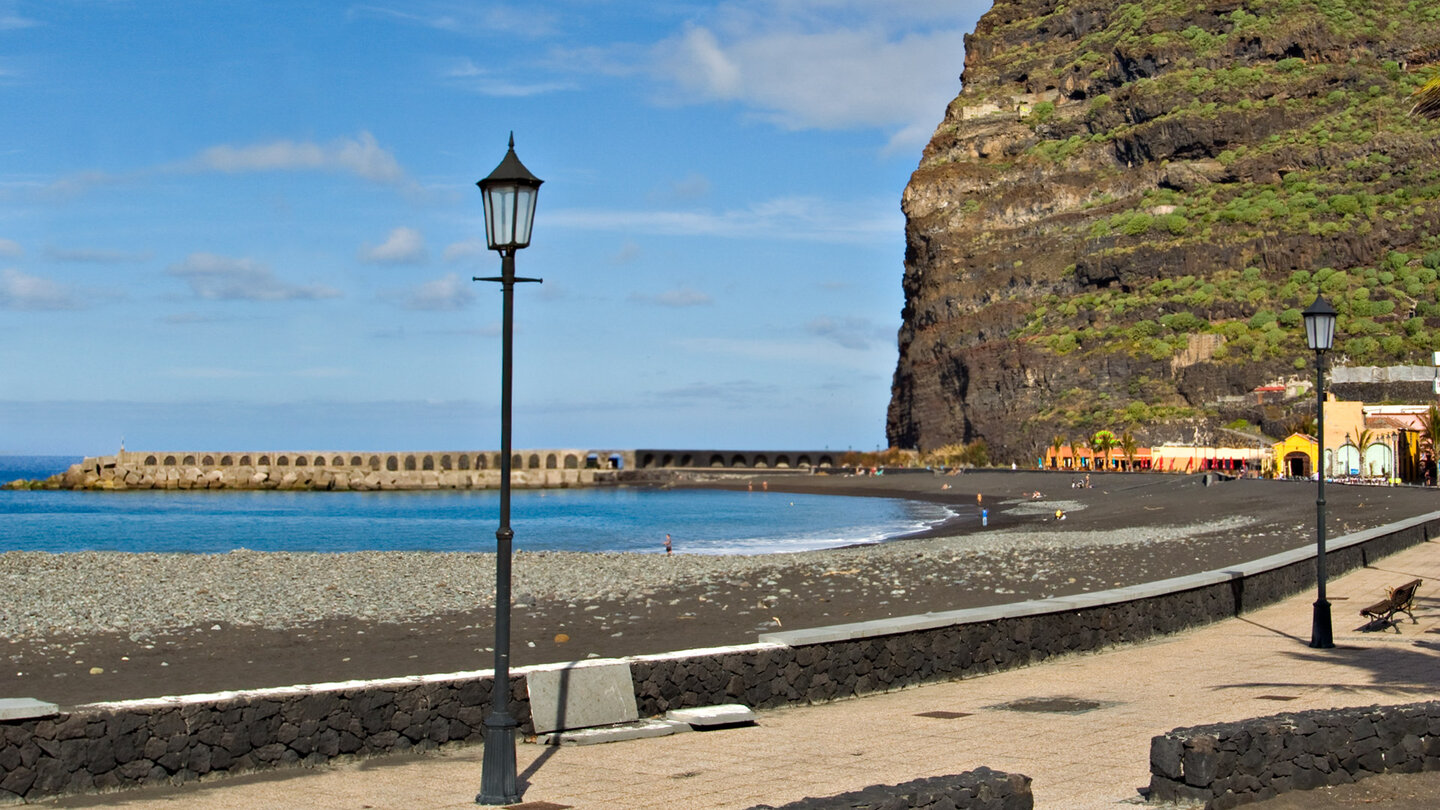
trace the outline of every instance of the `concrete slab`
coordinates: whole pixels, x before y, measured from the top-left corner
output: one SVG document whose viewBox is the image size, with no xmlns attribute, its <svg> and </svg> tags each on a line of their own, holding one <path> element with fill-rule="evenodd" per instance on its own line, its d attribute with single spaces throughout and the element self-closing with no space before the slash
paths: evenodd
<svg viewBox="0 0 1440 810">
<path fill-rule="evenodd" d="M 739 704 L 723 704 L 710 706 L 667 711 L 665 720 L 685 723 L 694 728 L 709 728 L 736 725 L 756 722 L 756 715 L 750 708 Z"/>
<path fill-rule="evenodd" d="M 536 743 L 544 745 L 588 745 L 667 736 L 693 730 L 688 723 L 665 720 L 646 720 L 619 725 L 555 732 L 536 736 Z"/>
<path fill-rule="evenodd" d="M 53 716 L 59 713 L 58 705 L 31 698 L 6 698 L 0 700 L 0 721 L 19 720 L 38 718 Z"/>
<path fill-rule="evenodd" d="M 535 730 L 540 735 L 548 732 L 634 722 L 639 719 L 629 663 L 620 662 L 602 665 L 568 666 L 557 668 L 531 671 L 526 678 Z"/>
</svg>

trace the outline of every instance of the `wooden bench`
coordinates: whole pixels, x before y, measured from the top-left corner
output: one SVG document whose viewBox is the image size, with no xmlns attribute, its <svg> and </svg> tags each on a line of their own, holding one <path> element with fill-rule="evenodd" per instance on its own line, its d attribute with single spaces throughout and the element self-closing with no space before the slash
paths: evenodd
<svg viewBox="0 0 1440 810">
<path fill-rule="evenodd" d="M 1387 598 L 1360 611 L 1361 615 L 1370 619 L 1370 627 L 1393 623 L 1394 615 L 1402 612 L 1410 616 L 1412 623 L 1416 623 L 1412 610 L 1416 591 L 1423 582 L 1419 578 L 1396 587 L 1387 589 Z"/>
</svg>

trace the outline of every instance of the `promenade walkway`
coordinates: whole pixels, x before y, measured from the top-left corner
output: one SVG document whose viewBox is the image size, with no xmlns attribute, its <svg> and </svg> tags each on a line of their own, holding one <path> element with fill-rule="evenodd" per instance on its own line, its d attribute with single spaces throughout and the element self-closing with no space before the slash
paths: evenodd
<svg viewBox="0 0 1440 810">
<path fill-rule="evenodd" d="M 582 747 L 518 746 L 525 810 L 620 808 L 743 808 L 982 767 L 1031 775 L 1037 808 L 1111 808 L 1139 801 L 1138 789 L 1148 784 L 1149 739 L 1172 728 L 1304 709 L 1426 700 L 1440 695 L 1440 542 L 1428 542 L 1331 581 L 1336 648 L 1309 649 L 1312 592 L 1262 610 L 1172 637 L 982 677 L 822 705 L 763 711 L 754 727 Z M 46 807 L 192 808 L 196 810 L 295 807 L 344 810 L 472 807 L 480 782 L 481 748 L 477 745 L 418 756 L 391 757 L 317 769 L 251 775 L 189 786 L 41 802 Z M 1362 632 L 1358 610 L 1384 596 L 1384 589 L 1418 577 L 1425 580 L 1417 598 L 1416 624 L 1401 616 L 1400 632 Z M 1051 711 L 1021 711 L 1026 700 Z"/>
</svg>

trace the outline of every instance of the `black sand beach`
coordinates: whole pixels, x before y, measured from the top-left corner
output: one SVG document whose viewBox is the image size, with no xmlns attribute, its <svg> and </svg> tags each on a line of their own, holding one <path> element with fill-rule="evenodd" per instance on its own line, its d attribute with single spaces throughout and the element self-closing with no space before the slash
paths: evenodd
<svg viewBox="0 0 1440 810">
<path fill-rule="evenodd" d="M 513 666 L 754 642 L 758 633 L 1079 593 L 1213 569 L 1314 543 L 1315 494 L 1314 482 L 1244 480 L 1204 483 L 1201 476 L 1106 474 L 1092 476 L 1090 489 L 1072 489 L 1073 474 L 995 471 L 951 476 L 910 473 L 876 477 L 765 475 L 695 482 L 695 486 L 740 487 L 767 481 L 771 490 L 855 496 L 906 497 L 973 507 L 979 494 L 989 512 L 989 527 L 968 516 L 913 537 L 875 546 L 746 558 L 645 555 L 533 554 L 516 561 Z M 96 622 L 111 631 L 17 633 L 5 639 L 4 693 L 70 705 L 105 700 L 481 669 L 492 666 L 493 610 L 485 598 L 472 610 L 430 610 L 424 588 L 399 593 L 408 609 L 400 616 L 362 606 L 314 621 L 227 623 L 202 615 L 151 631 L 134 632 L 107 615 Z M 1331 537 L 1432 511 L 1440 502 L 1434 489 L 1327 486 Z M 294 585 L 322 595 L 327 561 L 342 555 L 316 555 L 319 562 Z M 100 571 L 74 570 L 100 596 L 124 587 Z M 142 577 L 166 577 L 166 556 L 146 555 L 152 560 L 134 561 Z M 0 574 L 16 578 L 19 559 L 0 554 Z M 251 552 L 245 564 L 264 566 L 263 556 Z M 45 588 L 44 581 L 25 581 L 25 588 Z M 466 555 L 476 564 L 489 555 Z"/>
</svg>

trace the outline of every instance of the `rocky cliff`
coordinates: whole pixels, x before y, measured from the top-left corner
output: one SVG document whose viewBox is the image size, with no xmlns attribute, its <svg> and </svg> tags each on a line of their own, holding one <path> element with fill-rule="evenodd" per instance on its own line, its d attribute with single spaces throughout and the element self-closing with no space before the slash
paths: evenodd
<svg viewBox="0 0 1440 810">
<path fill-rule="evenodd" d="M 903 196 L 907 227 L 903 317 L 887 429 L 892 446 L 925 449 L 984 440 L 998 459 L 1031 459 L 1055 436 L 1081 436 L 1101 428 L 1132 432 L 1143 445 L 1244 419 L 1278 434 L 1312 399 L 1260 405 L 1254 387 L 1314 376 L 1299 314 L 1320 291 L 1341 311 L 1332 362 L 1366 365 L 1425 364 L 1440 345 L 1440 163 L 1436 159 L 1440 123 L 1411 114 L 1413 91 L 1440 70 L 1440 4 L 1391 0 L 1154 0 L 1143 5 L 1076 0 L 998 0 L 967 39 L 962 91 L 947 110 Z"/>
</svg>

